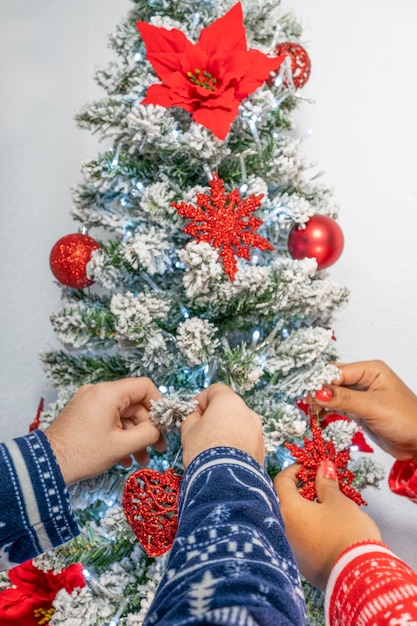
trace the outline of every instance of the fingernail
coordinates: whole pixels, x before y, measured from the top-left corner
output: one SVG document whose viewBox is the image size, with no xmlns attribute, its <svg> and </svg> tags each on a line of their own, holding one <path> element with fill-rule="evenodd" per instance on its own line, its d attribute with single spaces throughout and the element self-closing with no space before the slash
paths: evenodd
<svg viewBox="0 0 417 626">
<path fill-rule="evenodd" d="M 323 476 L 328 479 L 335 480 L 337 480 L 337 470 L 336 466 L 333 461 L 329 460 L 330 459 L 326 459 L 321 462 L 320 466 L 322 470 Z"/>
<path fill-rule="evenodd" d="M 315 396 L 314 397 L 318 400 L 322 402 L 327 402 L 331 400 L 333 396 L 333 393 L 331 389 L 324 387 L 323 388 L 315 392 Z"/>
</svg>

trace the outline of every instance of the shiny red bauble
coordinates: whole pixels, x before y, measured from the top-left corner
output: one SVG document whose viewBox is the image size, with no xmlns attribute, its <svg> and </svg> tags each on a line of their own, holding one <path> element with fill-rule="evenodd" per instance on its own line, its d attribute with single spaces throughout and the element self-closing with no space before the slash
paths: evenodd
<svg viewBox="0 0 417 626">
<path fill-rule="evenodd" d="M 293 42 L 284 42 L 279 44 L 275 47 L 274 52 L 277 56 L 284 55 L 290 59 L 290 64 L 293 83 L 296 89 L 302 88 L 308 80 L 311 72 L 311 63 L 307 52 L 300 44 Z M 288 82 L 284 77 L 283 84 L 284 87 L 288 87 Z"/>
<path fill-rule="evenodd" d="M 338 260 L 342 253 L 344 245 L 344 238 L 343 233 L 340 227 L 334 220 L 327 216 L 323 215 L 313 215 L 302 229 L 295 225 L 290 232 L 288 239 L 288 249 L 290 254 L 293 259 L 303 259 L 311 256 L 317 260 L 319 270 L 326 268 L 333 264 Z"/>
<path fill-rule="evenodd" d="M 53 247 L 50 254 L 50 265 L 52 272 L 55 277 L 62 285 L 75 289 L 81 289 L 93 284 L 94 281 L 88 278 L 86 274 L 86 267 L 94 250 L 102 247 L 98 242 L 88 235 L 80 233 L 73 233 L 65 236 L 58 240 Z"/>
</svg>

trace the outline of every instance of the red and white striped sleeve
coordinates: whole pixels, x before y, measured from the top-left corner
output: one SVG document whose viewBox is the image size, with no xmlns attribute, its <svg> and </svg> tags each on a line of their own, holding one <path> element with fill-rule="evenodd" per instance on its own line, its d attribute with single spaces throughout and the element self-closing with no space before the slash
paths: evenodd
<svg viewBox="0 0 417 626">
<path fill-rule="evenodd" d="M 384 543 L 372 541 L 355 544 L 342 553 L 333 568 L 327 585 L 325 610 L 327 626 L 417 626 L 417 574 L 392 552 Z"/>
</svg>

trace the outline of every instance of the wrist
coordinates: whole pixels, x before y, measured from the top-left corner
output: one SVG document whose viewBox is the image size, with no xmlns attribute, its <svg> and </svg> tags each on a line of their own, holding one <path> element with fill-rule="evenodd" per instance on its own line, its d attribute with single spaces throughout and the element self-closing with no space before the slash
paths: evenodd
<svg viewBox="0 0 417 626">
<path fill-rule="evenodd" d="M 64 481 L 67 486 L 82 479 L 76 476 L 73 470 L 79 464 L 75 462 L 70 462 L 68 450 L 57 441 L 52 430 L 48 428 L 45 432 L 47 438 Z"/>
</svg>

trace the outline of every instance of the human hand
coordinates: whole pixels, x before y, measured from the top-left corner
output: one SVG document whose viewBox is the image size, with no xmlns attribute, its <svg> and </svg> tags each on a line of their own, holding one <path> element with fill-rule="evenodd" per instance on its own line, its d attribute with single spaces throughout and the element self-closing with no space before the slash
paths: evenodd
<svg viewBox="0 0 417 626">
<path fill-rule="evenodd" d="M 393 371 L 383 361 L 375 360 L 345 364 L 335 363 L 340 371 L 340 377 L 332 381 L 332 385 L 326 385 L 324 389 L 316 393 L 313 403 L 319 407 L 344 412 L 350 417 L 357 420 L 364 429 L 380 447 L 398 459 L 403 460 L 413 460 L 417 462 L 417 397 Z M 331 399 L 326 399 L 325 395 L 331 395 Z"/>
<path fill-rule="evenodd" d="M 165 450 L 165 443 L 159 431 L 151 421 L 149 415 L 150 401 L 159 399 L 161 395 L 149 378 L 141 377 L 81 386 L 68 403 L 45 432 L 53 449 L 65 481 L 67 485 L 104 472 L 118 461 L 128 468 L 131 462 L 130 453 L 141 464 L 146 464 L 150 461 L 145 448 L 150 445 L 160 451 Z"/>
<path fill-rule="evenodd" d="M 190 414 L 181 426 L 181 435 L 183 450 L 183 463 L 185 469 L 197 455 L 206 450 L 214 447 L 223 446 L 236 448 L 245 451 L 263 465 L 265 454 L 261 419 L 255 412 L 248 408 L 244 401 L 230 388 L 226 384 L 216 383 L 206 389 L 196 397 L 202 414 L 196 411 Z"/>
<path fill-rule="evenodd" d="M 287 538 L 293 550 L 300 571 L 313 585 L 324 590 L 332 568 L 341 553 L 348 547 L 360 541 L 371 540 L 381 541 L 381 534 L 376 524 L 358 505 L 341 493 L 338 485 L 336 469 L 333 461 L 323 461 L 317 472 L 315 483 L 318 501 L 314 502 L 306 499 L 300 495 L 297 489 L 298 480 L 296 474 L 300 468 L 299 464 L 292 465 L 279 473 L 273 481 L 279 498 L 281 511 L 285 524 Z"/>
</svg>

